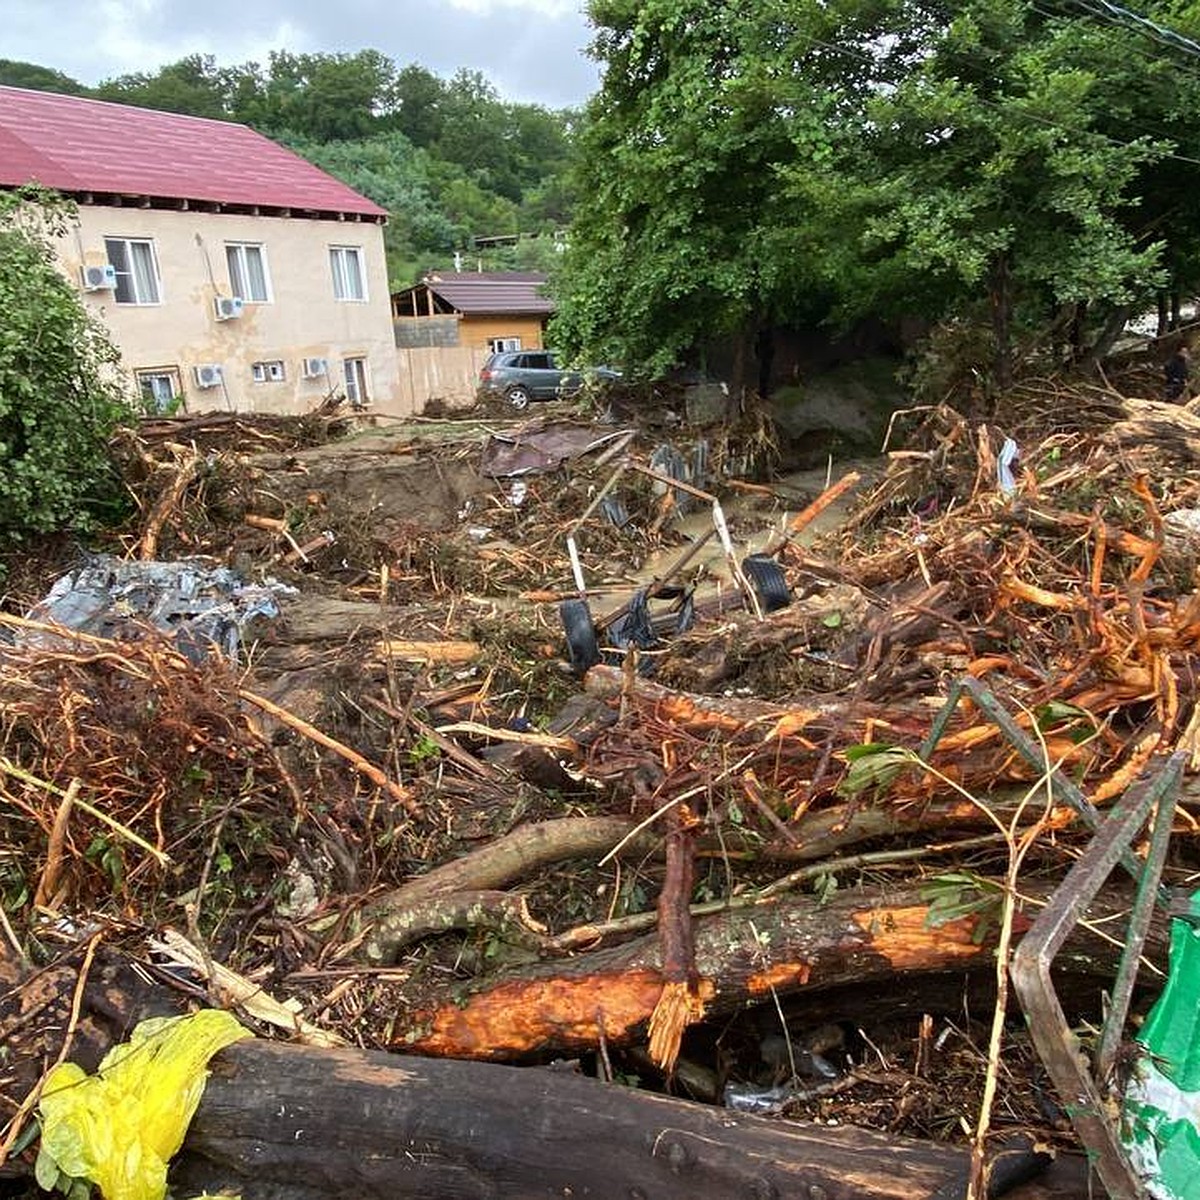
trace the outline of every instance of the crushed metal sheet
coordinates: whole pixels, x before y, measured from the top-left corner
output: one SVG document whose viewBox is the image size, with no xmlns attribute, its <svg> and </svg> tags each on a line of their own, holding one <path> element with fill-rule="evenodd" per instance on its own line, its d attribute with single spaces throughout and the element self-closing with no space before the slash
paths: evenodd
<svg viewBox="0 0 1200 1200">
<path fill-rule="evenodd" d="M 276 596 L 297 594 L 296 589 L 272 580 L 259 584 L 247 584 L 233 571 L 198 560 L 167 562 L 124 561 L 108 556 L 98 556 L 60 578 L 45 597 L 27 613 L 28 619 L 103 637 L 127 636 L 139 625 L 148 625 L 172 635 L 180 651 L 194 663 L 203 660 L 214 646 L 231 661 L 236 661 L 244 627 L 256 616 L 271 619 L 280 615 Z M 53 634 L 32 631 L 19 634 L 22 643 L 51 646 L 57 640 Z"/>
<path fill-rule="evenodd" d="M 616 429 L 598 433 L 593 426 L 564 421 L 555 421 L 523 427 L 512 434 L 493 433 L 484 447 L 480 470 L 483 475 L 495 478 L 550 472 L 557 469 L 565 462 L 597 450 L 629 434 L 628 429 Z"/>
</svg>

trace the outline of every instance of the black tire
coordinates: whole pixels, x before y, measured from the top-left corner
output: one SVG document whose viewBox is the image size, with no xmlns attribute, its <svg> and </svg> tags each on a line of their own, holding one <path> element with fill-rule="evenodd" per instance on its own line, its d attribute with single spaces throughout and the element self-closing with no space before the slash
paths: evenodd
<svg viewBox="0 0 1200 1200">
<path fill-rule="evenodd" d="M 559 614 L 566 638 L 570 663 L 576 674 L 582 677 L 589 668 L 602 661 L 594 623 L 587 602 L 581 599 L 568 599 L 559 604 Z"/>
<path fill-rule="evenodd" d="M 526 387 L 518 385 L 510 388 L 506 394 L 506 399 L 509 407 L 517 411 L 524 411 L 530 404 L 532 397 L 530 392 Z"/>
<path fill-rule="evenodd" d="M 769 613 L 787 607 L 791 602 L 791 597 L 784 573 L 773 557 L 757 554 L 749 556 L 743 560 L 742 571 L 756 592 L 762 612 Z"/>
</svg>

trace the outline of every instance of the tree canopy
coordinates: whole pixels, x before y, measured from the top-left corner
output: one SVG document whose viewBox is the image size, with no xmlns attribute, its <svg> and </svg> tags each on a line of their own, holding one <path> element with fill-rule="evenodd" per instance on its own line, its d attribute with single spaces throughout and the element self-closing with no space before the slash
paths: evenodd
<svg viewBox="0 0 1200 1200">
<path fill-rule="evenodd" d="M 1200 134 L 1191 118 L 1200 100 L 1200 47 L 1146 37 L 1146 26 L 1066 0 L 846 0 L 750 1 L 591 0 L 595 54 L 605 67 L 602 87 L 585 112 L 575 179 L 578 206 L 561 277 L 558 343 L 591 357 L 666 367 L 705 337 L 730 336 L 744 344 L 771 325 L 849 321 L 861 315 L 911 314 L 933 320 L 979 310 L 993 330 L 995 376 L 1003 384 L 1017 344 L 1038 336 L 1047 345 L 1069 324 L 1074 353 L 1081 355 L 1163 290 L 1188 290 L 1198 283 Z M 1177 31 L 1200 30 L 1200 7 L 1161 11 Z"/>
</svg>

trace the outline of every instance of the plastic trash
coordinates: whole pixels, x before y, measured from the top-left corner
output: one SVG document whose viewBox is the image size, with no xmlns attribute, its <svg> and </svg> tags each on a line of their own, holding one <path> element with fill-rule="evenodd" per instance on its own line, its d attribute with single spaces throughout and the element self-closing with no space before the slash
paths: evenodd
<svg viewBox="0 0 1200 1200">
<path fill-rule="evenodd" d="M 155 1018 L 139 1023 L 129 1041 L 108 1052 L 95 1075 L 89 1076 L 77 1064 L 65 1063 L 53 1068 L 46 1077 L 39 1104 L 42 1132 L 35 1172 L 38 1184 L 45 1190 L 79 1191 L 76 1181 L 85 1180 L 96 1184 L 105 1200 L 163 1200 L 169 1159 L 178 1151 L 201 1098 L 208 1074 L 206 1066 L 213 1053 L 250 1035 L 231 1014 L 218 1010 L 203 1010 L 187 1017 Z"/>
<path fill-rule="evenodd" d="M 673 479 L 686 483 L 690 482 L 690 472 L 688 463 L 674 446 L 668 443 L 662 443 L 652 452 L 649 461 L 649 466 L 654 470 Z M 673 488 L 673 498 L 676 511 L 682 514 L 690 511 L 695 507 L 697 502 L 691 494 L 679 488 Z M 669 486 L 656 480 L 653 486 L 654 494 L 665 494 Z"/>
<path fill-rule="evenodd" d="M 651 619 L 647 594 L 645 589 L 637 590 L 629 601 L 627 611 L 610 624 L 608 632 L 609 641 L 614 647 L 624 650 L 632 646 L 641 649 L 652 649 L 659 643 Z"/>
<path fill-rule="evenodd" d="M 1172 920 L 1169 976 L 1165 987 L 1136 1038 L 1139 1053 L 1133 1065 L 1121 1107 L 1121 1138 L 1133 1167 L 1149 1195 L 1159 1200 L 1200 1200 L 1200 891 L 1191 896 L 1187 913 Z"/>
<path fill-rule="evenodd" d="M 1018 488 L 1012 469 L 1013 465 L 1019 457 L 1019 449 L 1017 443 L 1011 438 L 1005 438 L 997 460 L 998 489 L 1006 496 L 1013 496 Z"/>
<path fill-rule="evenodd" d="M 1165 538 L 1164 551 L 1177 554 L 1200 554 L 1200 508 L 1186 508 L 1172 511 L 1163 515 L 1163 523 Z"/>
<path fill-rule="evenodd" d="M 601 514 L 608 523 L 618 529 L 623 529 L 630 521 L 629 511 L 619 497 L 605 496 L 601 499 L 599 510 Z"/>
<path fill-rule="evenodd" d="M 772 1087 L 762 1087 L 749 1084 L 731 1082 L 726 1084 L 722 1098 L 724 1106 L 735 1111 L 762 1114 L 774 1114 L 780 1112 L 798 1093 L 793 1083 Z"/>
</svg>

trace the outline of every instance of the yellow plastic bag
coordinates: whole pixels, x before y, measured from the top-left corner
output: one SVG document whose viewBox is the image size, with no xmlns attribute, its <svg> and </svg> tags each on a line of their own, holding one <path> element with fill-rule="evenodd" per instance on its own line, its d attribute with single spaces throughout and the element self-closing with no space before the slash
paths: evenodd
<svg viewBox="0 0 1200 1200">
<path fill-rule="evenodd" d="M 206 1085 L 208 1060 L 220 1049 L 250 1035 L 229 1012 L 204 1009 L 187 1017 L 150 1019 L 137 1025 L 129 1042 L 113 1048 L 103 1059 L 96 1075 L 90 1077 L 76 1064 L 64 1063 L 54 1068 L 45 1079 L 39 1105 L 42 1133 L 35 1174 L 40 1187 L 78 1193 L 75 1181 L 89 1180 L 97 1185 L 106 1200 L 163 1200 L 168 1163 L 182 1143 Z"/>
</svg>

